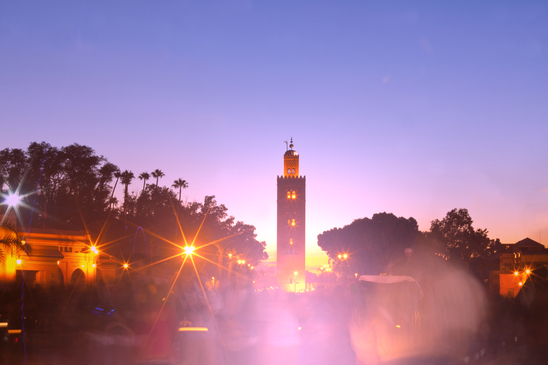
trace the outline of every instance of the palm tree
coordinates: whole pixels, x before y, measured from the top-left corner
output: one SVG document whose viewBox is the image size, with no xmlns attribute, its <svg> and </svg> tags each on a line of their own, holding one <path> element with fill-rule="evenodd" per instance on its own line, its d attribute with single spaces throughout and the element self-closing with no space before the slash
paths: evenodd
<svg viewBox="0 0 548 365">
<path fill-rule="evenodd" d="M 113 198 L 116 187 L 120 177 L 121 177 L 121 174 L 119 170 L 118 170 L 114 172 L 114 176 L 116 177 L 116 181 L 114 186 L 112 192 L 111 196 L 109 200 L 111 204 L 111 207 L 110 207 L 112 210 L 112 206 L 114 202 L 114 200 Z"/>
<path fill-rule="evenodd" d="M 184 180 L 179 178 L 180 179 L 175 180 L 172 186 L 173 187 L 176 189 L 178 188 L 179 190 L 179 204 L 177 207 L 177 215 L 179 218 L 179 214 L 181 203 L 181 193 L 182 189 L 184 189 L 188 187 L 188 183 Z M 176 235 L 178 231 L 176 229 Z"/>
<path fill-rule="evenodd" d="M 157 169 L 151 173 L 153 177 L 155 177 L 157 181 L 156 182 L 156 187 L 158 187 L 158 182 L 159 178 L 160 178 L 166 175 L 161 171 L 162 170 Z"/>
<path fill-rule="evenodd" d="M 181 193 L 182 189 L 184 189 L 188 188 L 188 182 L 185 180 L 178 178 L 180 179 L 175 180 L 172 186 L 173 187 L 176 189 L 179 188 L 179 206 L 181 203 Z"/>
<path fill-rule="evenodd" d="M 24 246 L 22 240 L 18 237 L 17 233 L 17 229 L 12 225 L 8 223 L 0 223 L 0 262 L 4 262 L 6 258 L 6 253 L 14 253 L 21 250 L 24 250 Z"/>
<path fill-rule="evenodd" d="M 147 172 L 143 172 L 137 177 L 142 180 L 143 180 L 143 190 L 145 189 L 146 181 L 150 178 L 150 174 Z"/>
<path fill-rule="evenodd" d="M 131 182 L 134 178 L 135 177 L 132 171 L 124 170 L 126 171 L 122 172 L 120 177 L 121 179 L 121 183 L 125 186 L 124 191 L 124 213 L 126 213 L 126 211 L 127 205 L 126 207 L 128 192 L 128 187 Z"/>
</svg>

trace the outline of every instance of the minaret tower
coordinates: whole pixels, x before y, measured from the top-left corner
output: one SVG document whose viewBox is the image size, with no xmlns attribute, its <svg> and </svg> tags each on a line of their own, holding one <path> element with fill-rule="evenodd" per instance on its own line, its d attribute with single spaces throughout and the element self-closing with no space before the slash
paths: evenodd
<svg viewBox="0 0 548 365">
<path fill-rule="evenodd" d="M 278 286 L 287 292 L 304 291 L 305 287 L 305 193 L 305 186 L 306 178 L 299 175 L 299 155 L 294 149 L 292 138 L 289 148 L 284 155 L 284 168 L 283 176 L 278 176 L 277 181 L 277 272 Z"/>
</svg>

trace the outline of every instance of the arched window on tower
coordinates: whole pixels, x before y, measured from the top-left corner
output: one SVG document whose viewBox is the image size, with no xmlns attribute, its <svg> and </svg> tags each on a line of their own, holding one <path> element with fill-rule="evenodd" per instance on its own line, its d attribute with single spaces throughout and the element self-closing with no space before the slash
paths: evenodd
<svg viewBox="0 0 548 365">
<path fill-rule="evenodd" d="M 287 173 L 290 174 L 291 173 L 291 169 L 289 168 L 288 167 Z"/>
<path fill-rule="evenodd" d="M 292 169 L 292 174 L 295 174 L 295 168 Z"/>
</svg>

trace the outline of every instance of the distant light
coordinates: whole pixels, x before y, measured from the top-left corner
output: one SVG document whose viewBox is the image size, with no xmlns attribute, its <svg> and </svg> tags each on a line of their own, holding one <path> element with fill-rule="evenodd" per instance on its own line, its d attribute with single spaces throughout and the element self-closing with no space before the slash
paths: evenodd
<svg viewBox="0 0 548 365">
<path fill-rule="evenodd" d="M 530 270 L 528 268 L 526 271 L 527 274 L 530 274 Z"/>
<path fill-rule="evenodd" d="M 191 255 L 195 249 L 193 246 L 186 246 L 185 248 L 184 246 L 184 251 L 187 255 Z"/>
<path fill-rule="evenodd" d="M 242 264 L 245 264 L 245 260 L 242 260 Z"/>
<path fill-rule="evenodd" d="M 0 322 L 0 328 L 7 328 L 8 324 L 8 322 Z"/>
<path fill-rule="evenodd" d="M 346 254 L 343 255 L 344 259 L 346 259 L 348 255 Z"/>
<path fill-rule="evenodd" d="M 21 259 L 17 259 L 16 261 L 18 265 L 20 265 L 22 261 Z"/>
<path fill-rule="evenodd" d="M 340 255 L 339 253 L 338 258 L 341 259 L 342 257 L 341 253 Z"/>
<path fill-rule="evenodd" d="M 85 265 L 81 265 L 82 268 L 85 268 Z"/>
<path fill-rule="evenodd" d="M 95 246 L 91 246 L 91 251 L 96 254 L 98 254 L 98 250 Z"/>
<path fill-rule="evenodd" d="M 254 269 L 254 266 L 251 266 L 251 269 Z"/>
<path fill-rule="evenodd" d="M 96 266 L 96 264 L 92 264 L 92 267 L 95 268 Z"/>
<path fill-rule="evenodd" d="M 524 284 L 521 282 L 519 282 L 519 286 L 522 286 Z"/>
<path fill-rule="evenodd" d="M 231 258 L 232 256 L 231 252 L 230 254 L 229 252 L 228 257 Z"/>
<path fill-rule="evenodd" d="M 9 194 L 5 199 L 4 203 L 11 207 L 16 206 L 18 205 L 21 199 L 21 198 L 18 194 L 14 193 L 13 194 Z"/>
<path fill-rule="evenodd" d="M 8 330 L 8 334 L 17 334 L 21 333 L 21 329 L 15 329 L 11 330 Z"/>
<path fill-rule="evenodd" d="M 212 280 L 215 280 L 214 276 L 213 278 L 212 276 Z"/>
<path fill-rule="evenodd" d="M 295 270 L 294 275 L 297 275 L 299 273 L 296 271 Z"/>
<path fill-rule="evenodd" d="M 206 327 L 181 327 L 177 330 L 181 332 L 186 331 L 193 331 L 204 332 L 208 332 L 208 328 Z"/>
<path fill-rule="evenodd" d="M 127 269 L 128 268 L 128 264 L 126 263 L 122 266 Z"/>
<path fill-rule="evenodd" d="M 396 328 L 401 328 L 401 326 L 400 325 L 396 325 Z"/>
<path fill-rule="evenodd" d="M 515 276 L 518 276 L 518 272 L 516 270 L 514 273 Z"/>
<path fill-rule="evenodd" d="M 60 261 L 57 261 L 57 265 L 61 264 L 60 263 Z"/>
<path fill-rule="evenodd" d="M 301 329 L 301 327 L 298 327 L 299 332 Z"/>
</svg>

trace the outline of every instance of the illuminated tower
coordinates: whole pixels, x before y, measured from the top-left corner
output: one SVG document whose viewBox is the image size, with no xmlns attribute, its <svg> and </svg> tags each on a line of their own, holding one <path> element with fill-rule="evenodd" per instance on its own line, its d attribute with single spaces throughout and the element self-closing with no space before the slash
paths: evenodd
<svg viewBox="0 0 548 365">
<path fill-rule="evenodd" d="M 286 292 L 301 291 L 305 289 L 305 194 L 305 177 L 299 175 L 299 155 L 294 149 L 292 138 L 289 148 L 284 155 L 284 171 L 283 176 L 278 176 L 277 181 L 277 272 L 278 286 L 282 287 Z"/>
</svg>

